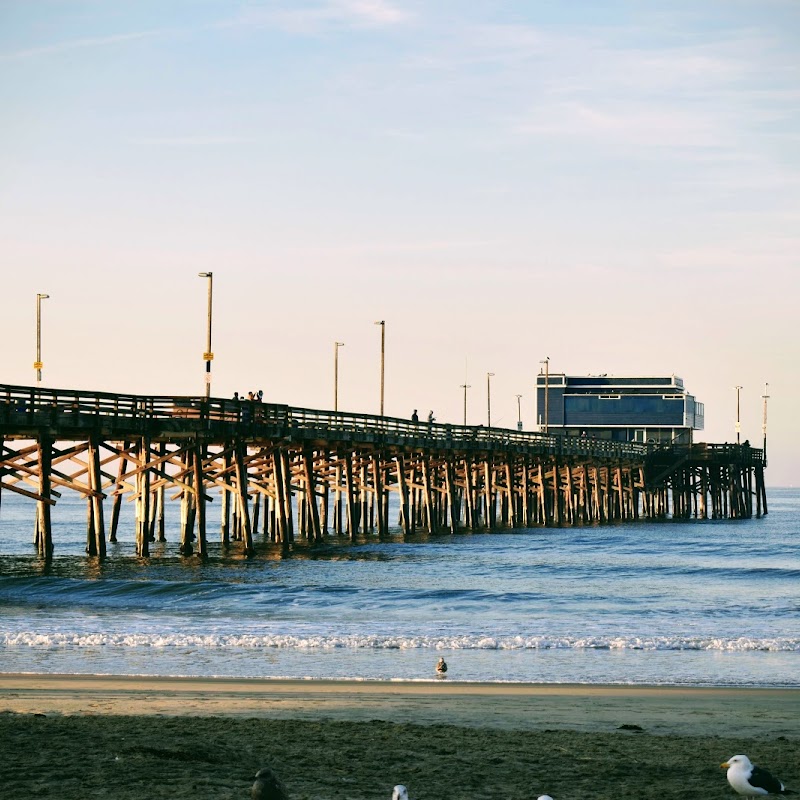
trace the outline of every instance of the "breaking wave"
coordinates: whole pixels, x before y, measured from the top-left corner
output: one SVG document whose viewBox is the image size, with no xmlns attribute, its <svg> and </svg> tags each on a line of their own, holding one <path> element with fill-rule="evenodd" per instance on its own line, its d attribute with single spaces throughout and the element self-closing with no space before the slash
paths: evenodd
<svg viewBox="0 0 800 800">
<path fill-rule="evenodd" d="M 633 650 L 656 651 L 783 652 L 800 652 L 800 639 L 775 637 L 766 639 L 691 637 L 563 637 L 533 636 L 529 637 L 455 636 L 310 635 L 305 636 L 273 634 L 263 635 L 246 634 L 204 635 L 197 634 L 121 633 L 94 632 L 80 633 L 21 631 L 0 635 L 0 647 L 61 648 L 130 648 L 236 650 L 283 649 L 464 650 Z"/>
</svg>

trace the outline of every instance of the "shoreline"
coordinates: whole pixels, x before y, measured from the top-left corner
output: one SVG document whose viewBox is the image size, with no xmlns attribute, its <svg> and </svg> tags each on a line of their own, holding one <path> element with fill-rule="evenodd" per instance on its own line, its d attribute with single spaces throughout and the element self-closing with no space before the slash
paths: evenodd
<svg viewBox="0 0 800 800">
<path fill-rule="evenodd" d="M 593 732 L 610 732 L 627 723 L 657 735 L 778 736 L 800 738 L 800 688 L 746 687 L 703 687 L 623 685 L 452 682 L 447 680 L 414 681 L 206 678 L 97 675 L 0 674 L 0 713 L 60 715 L 99 715 L 197 717 L 212 716 L 310 720 L 371 721 L 535 731 L 554 729 Z"/>
</svg>

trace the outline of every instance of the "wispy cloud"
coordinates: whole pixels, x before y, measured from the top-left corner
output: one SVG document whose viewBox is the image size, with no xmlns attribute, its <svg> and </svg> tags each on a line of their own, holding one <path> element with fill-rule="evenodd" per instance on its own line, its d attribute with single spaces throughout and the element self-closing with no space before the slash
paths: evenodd
<svg viewBox="0 0 800 800">
<path fill-rule="evenodd" d="M 332 255 L 347 256 L 382 254 L 412 254 L 453 251 L 472 251 L 476 249 L 496 248 L 506 242 L 501 238 L 473 238 L 469 239 L 416 240 L 412 242 L 402 241 L 369 241 L 354 243 L 327 243 L 319 246 L 297 245 L 286 246 L 285 250 L 296 255 L 315 256 L 322 254 L 328 257 Z"/>
<path fill-rule="evenodd" d="M 732 242 L 718 243 L 711 242 L 701 246 L 682 248 L 665 251 L 655 256 L 656 262 L 665 269 L 690 272 L 710 276 L 715 276 L 721 273 L 729 275 L 733 272 L 752 274 L 753 269 L 762 268 L 778 269 L 787 279 L 794 279 L 795 272 L 796 254 L 800 248 L 800 238 L 779 235 L 774 237 L 762 236 L 756 239 L 742 235 Z"/>
<path fill-rule="evenodd" d="M 406 12 L 382 0 L 345 0 L 335 4 L 343 12 L 351 17 L 370 24 L 381 25 L 390 25 L 399 23 L 407 20 L 409 16 Z"/>
<path fill-rule="evenodd" d="M 728 143 L 728 138 L 713 121 L 701 113 L 679 108 L 653 104 L 649 108 L 637 102 L 625 103 L 590 104 L 583 102 L 555 102 L 542 105 L 526 119 L 515 125 L 515 132 L 522 134 L 537 134 L 561 137 L 589 138 L 601 142 L 651 147 L 718 147 Z"/>
<path fill-rule="evenodd" d="M 90 48 L 104 47 L 124 42 L 145 39 L 163 35 L 169 31 L 163 29 L 152 30 L 94 37 L 90 37 L 75 39 L 13 51 L 5 53 L 0 53 L 0 61 L 8 61 L 25 59 L 49 55 L 55 55 L 66 52 Z"/>
<path fill-rule="evenodd" d="M 729 29 L 714 36 L 687 41 L 646 28 L 640 31 L 630 26 L 573 27 L 533 25 L 529 23 L 482 24 L 466 22 L 427 40 L 405 65 L 425 74 L 425 91 L 430 95 L 440 87 L 454 97 L 488 97 L 491 111 L 483 119 L 513 136 L 588 141 L 600 147 L 672 148 L 690 155 L 695 151 L 713 154 L 752 145 L 753 140 L 792 117 L 797 83 L 787 66 L 788 56 L 773 32 L 749 29 Z"/>
<path fill-rule="evenodd" d="M 300 34 L 312 34 L 333 28 L 382 28 L 394 26 L 408 21 L 411 17 L 409 13 L 384 0 L 322 0 L 324 1 L 304 4 L 294 2 L 287 8 L 250 6 L 233 19 L 220 23 L 218 27 L 237 27 L 241 26 L 258 27 L 273 27 Z"/>
<path fill-rule="evenodd" d="M 253 138 L 238 136 L 209 136 L 191 135 L 187 136 L 163 137 L 145 137 L 128 139 L 129 144 L 145 146 L 182 147 L 189 147 L 218 146 L 251 144 L 257 141 Z"/>
</svg>

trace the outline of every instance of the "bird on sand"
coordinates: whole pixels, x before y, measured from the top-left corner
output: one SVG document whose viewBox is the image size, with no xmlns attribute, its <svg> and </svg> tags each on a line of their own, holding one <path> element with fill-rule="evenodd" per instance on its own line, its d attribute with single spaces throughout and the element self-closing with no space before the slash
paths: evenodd
<svg viewBox="0 0 800 800">
<path fill-rule="evenodd" d="M 542 795 L 538 797 L 537 800 L 553 800 L 553 798 L 551 796 L 547 795 Z"/>
<path fill-rule="evenodd" d="M 407 787 L 404 785 L 394 785 L 392 795 L 392 800 L 409 800 Z"/>
<path fill-rule="evenodd" d="M 797 792 L 785 789 L 784 784 L 763 768 L 753 765 L 748 757 L 742 754 L 733 756 L 719 766 L 727 770 L 727 779 L 732 788 L 740 795 L 753 798 L 770 794 L 797 794 Z"/>
<path fill-rule="evenodd" d="M 443 657 L 440 658 L 436 665 L 436 670 L 438 674 L 443 675 L 447 672 L 448 668 L 446 663 Z"/>
<path fill-rule="evenodd" d="M 283 784 L 275 774 L 272 769 L 268 767 L 264 767 L 257 772 L 255 776 L 255 781 L 251 789 L 251 796 L 252 800 L 288 800 L 288 795 Z"/>
</svg>

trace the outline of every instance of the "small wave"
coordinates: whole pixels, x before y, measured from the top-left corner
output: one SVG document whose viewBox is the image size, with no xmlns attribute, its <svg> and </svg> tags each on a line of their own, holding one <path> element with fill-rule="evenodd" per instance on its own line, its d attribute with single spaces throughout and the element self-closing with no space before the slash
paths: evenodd
<svg viewBox="0 0 800 800">
<path fill-rule="evenodd" d="M 171 610 L 175 606 L 190 610 L 195 607 L 211 608 L 221 603 L 249 601 L 257 605 L 262 598 L 289 600 L 303 593 L 302 589 L 275 584 L 266 587 L 258 584 L 240 584 L 218 581 L 184 581 L 148 579 L 127 580 L 120 579 L 89 580 L 69 578 L 51 578 L 44 581 L 39 578 L 14 578 L 0 578 L 0 605 L 29 605 L 73 608 L 102 602 L 104 608 L 153 609 Z"/>
<path fill-rule="evenodd" d="M 558 637 L 536 636 L 532 637 L 454 636 L 300 635 L 208 634 L 109 633 L 105 632 L 79 633 L 21 631 L 0 634 L 0 647 L 63 648 L 111 648 L 200 649 L 348 649 L 409 650 L 420 649 L 445 650 L 610 650 L 756 652 L 800 652 L 800 638 L 755 639 L 751 638 L 661 637 Z"/>
</svg>

